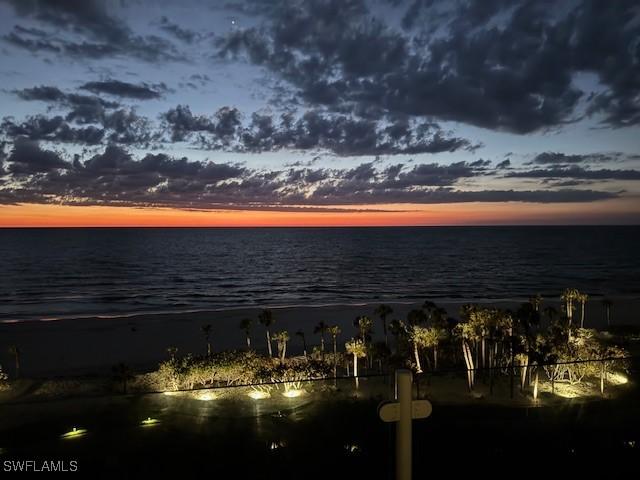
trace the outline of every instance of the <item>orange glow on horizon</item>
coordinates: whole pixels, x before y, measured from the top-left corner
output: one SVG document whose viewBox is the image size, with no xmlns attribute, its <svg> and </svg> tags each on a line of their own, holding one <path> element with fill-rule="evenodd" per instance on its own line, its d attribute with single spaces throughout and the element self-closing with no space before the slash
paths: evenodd
<svg viewBox="0 0 640 480">
<path fill-rule="evenodd" d="M 251 227 L 318 226 L 408 226 L 431 225 L 556 224 L 639 223 L 640 209 L 635 203 L 620 199 L 586 204 L 477 203 L 440 204 L 434 205 L 397 205 L 353 206 L 361 211 L 346 210 L 342 212 L 330 211 L 308 211 L 224 210 L 201 211 L 151 207 L 145 208 L 102 206 L 67 206 L 61 205 L 27 204 L 0 206 L 0 227 Z"/>
</svg>

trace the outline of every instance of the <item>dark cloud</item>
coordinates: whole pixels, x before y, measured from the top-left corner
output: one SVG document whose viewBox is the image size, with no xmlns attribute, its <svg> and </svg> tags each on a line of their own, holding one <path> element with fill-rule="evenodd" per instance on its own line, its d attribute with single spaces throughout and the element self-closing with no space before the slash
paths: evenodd
<svg viewBox="0 0 640 480">
<path fill-rule="evenodd" d="M 587 154 L 567 154 L 556 152 L 544 152 L 535 156 L 530 164 L 549 165 L 587 163 L 601 163 L 618 161 L 627 157 L 629 157 L 619 152 Z"/>
<path fill-rule="evenodd" d="M 7 160 L 9 164 L 8 172 L 17 175 L 28 175 L 45 172 L 50 172 L 56 169 L 67 169 L 71 166 L 65 161 L 56 152 L 41 149 L 37 142 L 21 137 L 19 137 L 14 140 L 13 148 Z"/>
<path fill-rule="evenodd" d="M 138 115 L 134 109 L 105 110 L 99 103 L 79 103 L 64 117 L 58 115 L 50 117 L 43 115 L 28 116 L 23 122 L 17 122 L 11 117 L 5 117 L 0 124 L 0 133 L 3 137 L 11 139 L 19 137 L 26 137 L 31 140 L 78 144 L 96 145 L 106 142 L 147 147 L 152 142 L 159 140 L 161 133 L 154 131 L 151 122 L 146 118 Z"/>
<path fill-rule="evenodd" d="M 244 126 L 239 110 L 223 106 L 213 117 L 193 115 L 188 106 L 179 106 L 164 113 L 163 118 L 172 141 L 183 141 L 194 137 L 208 149 L 232 149 L 236 151 L 255 153 L 285 149 L 296 150 L 324 150 L 343 156 L 410 154 L 452 152 L 463 149 L 472 150 L 477 147 L 465 139 L 453 136 L 433 124 L 403 125 L 399 130 L 382 122 L 357 119 L 345 115 L 325 114 L 315 111 L 308 111 L 298 118 L 290 114 L 284 114 L 278 117 L 254 112 L 249 123 Z"/>
<path fill-rule="evenodd" d="M 133 33 L 123 20 L 109 15 L 103 2 L 92 0 L 2 0 L 12 6 L 18 15 L 35 19 L 43 25 L 53 27 L 54 31 L 43 38 L 42 31 L 17 27 L 3 38 L 11 44 L 32 52 L 60 53 L 73 58 L 89 58 L 96 59 L 117 55 L 128 56 L 154 63 L 171 60 L 181 60 L 174 46 L 165 39 L 152 35 L 143 36 Z M 82 38 L 78 40 L 72 40 L 66 35 L 60 35 L 59 30 Z"/>
<path fill-rule="evenodd" d="M 77 128 L 70 126 L 61 116 L 47 117 L 40 115 L 28 117 L 24 122 L 18 124 L 9 119 L 5 118 L 0 125 L 0 131 L 6 136 L 10 138 L 15 138 L 24 137 L 34 141 L 42 141 L 70 143 L 94 145 L 102 143 L 105 133 L 103 129 L 92 126 Z"/>
<path fill-rule="evenodd" d="M 353 168 L 339 169 L 316 168 L 293 168 L 281 171 L 252 170 L 238 164 L 191 161 L 185 158 L 173 158 L 163 154 L 147 154 L 139 160 L 121 146 L 108 145 L 103 152 L 82 161 L 77 157 L 70 163 L 54 152 L 41 150 L 36 142 L 21 138 L 16 140 L 13 150 L 7 161 L 12 180 L 0 186 L 0 202 L 45 202 L 142 206 L 167 206 L 192 209 L 249 208 L 270 209 L 368 204 L 401 203 L 427 204 L 473 202 L 533 202 L 537 203 L 586 202 L 616 198 L 619 194 L 585 189 L 495 190 L 462 190 L 457 181 L 482 174 L 468 163 L 460 162 L 449 165 L 421 164 L 408 169 L 400 164 L 379 168 L 372 162 L 363 163 Z"/>
<path fill-rule="evenodd" d="M 174 36 L 176 38 L 188 44 L 192 44 L 200 38 L 199 34 L 189 29 L 183 28 L 176 24 L 172 22 L 165 16 L 162 16 L 160 23 L 160 28 Z"/>
<path fill-rule="evenodd" d="M 132 98 L 140 100 L 144 100 L 160 98 L 167 89 L 166 85 L 162 83 L 151 85 L 145 83 L 139 84 L 135 84 L 114 80 L 108 80 L 104 81 L 96 81 L 86 83 L 79 88 L 95 93 L 103 93 L 115 96 Z"/>
<path fill-rule="evenodd" d="M 565 178 L 595 180 L 640 180 L 640 170 L 618 169 L 599 169 L 595 170 L 587 169 L 574 165 L 569 167 L 554 167 L 546 169 L 538 169 L 522 171 L 515 171 L 507 173 L 505 177 L 520 178 Z"/>
<path fill-rule="evenodd" d="M 366 112 L 370 115 L 404 114 L 456 121 L 496 130 L 526 133 L 561 125 L 579 118 L 576 110 L 584 94 L 573 82 L 574 73 L 585 71 L 595 73 L 607 91 L 593 100 L 590 113 L 604 113 L 604 122 L 616 126 L 638 123 L 640 83 L 636 74 L 639 47 L 636 40 L 640 34 L 640 22 L 632 21 L 638 14 L 633 1 L 611 3 L 585 0 L 566 15 L 552 16 L 553 4 L 544 1 L 492 2 L 461 2 L 452 6 L 440 24 L 449 27 L 446 35 L 433 35 L 428 30 L 410 35 L 395 30 L 381 23 L 362 1 L 313 0 L 308 2 L 281 1 L 264 13 L 269 16 L 263 25 L 232 32 L 218 42 L 219 56 L 233 59 L 243 54 L 251 63 L 263 66 L 292 85 L 306 102 L 339 111 Z M 411 8 L 416 11 L 429 7 L 433 2 L 415 2 Z M 486 24 L 489 19 L 496 20 L 496 26 Z"/>
<path fill-rule="evenodd" d="M 511 162 L 509 159 L 505 159 L 497 164 L 495 167 L 497 169 L 505 169 L 510 167 L 511 166 Z"/>
</svg>

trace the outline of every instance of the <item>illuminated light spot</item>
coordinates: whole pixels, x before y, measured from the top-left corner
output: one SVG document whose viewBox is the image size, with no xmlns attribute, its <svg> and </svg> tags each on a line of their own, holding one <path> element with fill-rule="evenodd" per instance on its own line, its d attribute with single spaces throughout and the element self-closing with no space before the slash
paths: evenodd
<svg viewBox="0 0 640 480">
<path fill-rule="evenodd" d="M 624 442 L 625 446 L 629 448 L 635 448 L 636 444 L 636 441 L 634 440 L 631 440 Z"/>
<path fill-rule="evenodd" d="M 167 396 L 177 396 L 181 395 L 182 392 L 176 391 L 166 391 L 162 393 Z"/>
<path fill-rule="evenodd" d="M 210 401 L 214 400 L 218 398 L 216 394 L 211 392 L 197 392 L 192 395 L 194 399 L 201 401 Z"/>
<path fill-rule="evenodd" d="M 66 439 L 71 438 L 75 438 L 83 436 L 88 432 L 86 431 L 88 430 L 74 427 L 71 431 L 67 432 L 62 435 L 62 438 Z"/>
<path fill-rule="evenodd" d="M 250 392 L 249 391 L 248 396 L 253 399 L 258 400 L 268 398 L 270 397 L 270 393 L 258 390 L 254 390 Z"/>
<path fill-rule="evenodd" d="M 344 448 L 348 454 L 357 454 L 361 452 L 361 448 L 358 445 L 354 444 L 347 444 L 343 446 L 345 447 Z"/>
<path fill-rule="evenodd" d="M 295 398 L 300 396 L 305 393 L 304 390 L 294 389 L 283 392 L 283 396 L 284 396 L 288 398 Z"/>
<path fill-rule="evenodd" d="M 280 449 L 286 446 L 286 444 L 282 441 L 274 441 L 269 444 L 269 450 L 273 451 L 276 450 Z"/>
<path fill-rule="evenodd" d="M 622 373 L 616 372 L 610 372 L 612 373 L 607 373 L 606 377 L 607 381 L 614 385 L 620 385 L 627 384 L 629 381 L 628 377 Z"/>
<path fill-rule="evenodd" d="M 148 427 L 156 425 L 159 423 L 159 420 L 149 417 L 148 418 L 142 421 L 141 424 L 144 427 Z"/>
</svg>

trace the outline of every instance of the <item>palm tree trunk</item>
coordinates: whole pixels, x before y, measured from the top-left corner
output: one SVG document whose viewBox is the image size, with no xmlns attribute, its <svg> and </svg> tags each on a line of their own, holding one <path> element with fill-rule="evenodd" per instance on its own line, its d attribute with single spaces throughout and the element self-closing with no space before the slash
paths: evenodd
<svg viewBox="0 0 640 480">
<path fill-rule="evenodd" d="M 321 351 L 324 352 L 325 350 L 325 343 L 324 334 L 321 334 Z"/>
<path fill-rule="evenodd" d="M 251 347 L 251 339 L 249 335 L 247 333 L 246 338 L 247 347 L 250 351 Z"/>
<path fill-rule="evenodd" d="M 434 348 L 434 370 L 437 370 L 438 368 L 438 348 L 436 345 Z"/>
<path fill-rule="evenodd" d="M 270 332 L 268 328 L 266 332 L 266 333 L 268 348 L 268 352 L 270 357 L 273 357 L 271 341 Z"/>
<path fill-rule="evenodd" d="M 607 325 L 609 328 L 611 324 L 610 321 L 610 307 L 608 306 L 607 305 L 606 310 Z"/>
<path fill-rule="evenodd" d="M 417 344 L 418 343 L 414 342 L 414 355 L 416 363 L 417 369 L 417 373 L 422 373 L 422 370 L 419 355 Z"/>
<path fill-rule="evenodd" d="M 584 328 L 585 312 L 585 302 L 581 302 L 581 328 Z"/>
<path fill-rule="evenodd" d="M 354 354 L 354 373 L 356 388 L 357 390 L 359 387 L 358 368 L 358 359 L 356 354 Z"/>
<path fill-rule="evenodd" d="M 337 338 L 335 335 L 333 338 L 333 346 L 334 362 L 334 366 L 333 373 L 335 379 L 337 376 Z"/>
<path fill-rule="evenodd" d="M 285 342 L 283 342 L 282 352 L 281 361 L 283 364 L 286 357 L 286 351 L 287 343 Z"/>
</svg>

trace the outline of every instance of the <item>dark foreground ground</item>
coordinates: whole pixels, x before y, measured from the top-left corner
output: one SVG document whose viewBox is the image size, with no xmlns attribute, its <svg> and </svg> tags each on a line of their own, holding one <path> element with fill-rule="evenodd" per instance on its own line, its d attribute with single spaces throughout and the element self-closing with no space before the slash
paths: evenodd
<svg viewBox="0 0 640 480">
<path fill-rule="evenodd" d="M 384 395 L 376 393 L 388 389 L 388 379 L 363 380 L 360 398 L 353 397 L 345 384 L 338 395 L 320 392 L 294 399 L 285 399 L 279 394 L 272 399 L 256 401 L 243 397 L 204 401 L 166 395 L 122 396 L 0 405 L 0 456 L 4 468 L 7 460 L 28 459 L 78 461 L 79 476 L 91 478 L 163 478 L 180 477 L 297 479 L 302 478 L 393 478 L 393 426 L 380 422 L 376 409 Z M 636 388 L 628 388 L 614 399 L 581 403 L 573 400 L 547 407 L 457 406 L 435 404 L 431 418 L 414 422 L 414 478 L 434 478 L 430 473 L 444 469 L 456 475 L 465 471 L 482 472 L 489 469 L 499 476 L 507 476 L 509 465 L 546 470 L 556 464 L 564 467 L 609 465 L 618 472 L 626 465 L 636 466 L 640 460 L 640 399 Z M 74 427 L 87 429 L 86 435 L 66 439 L 60 436 Z M 159 421 L 156 425 L 142 426 L 141 421 L 150 417 Z"/>
</svg>

